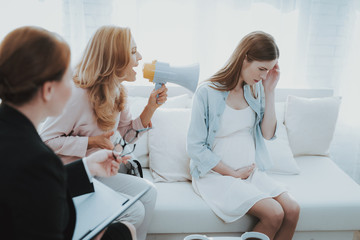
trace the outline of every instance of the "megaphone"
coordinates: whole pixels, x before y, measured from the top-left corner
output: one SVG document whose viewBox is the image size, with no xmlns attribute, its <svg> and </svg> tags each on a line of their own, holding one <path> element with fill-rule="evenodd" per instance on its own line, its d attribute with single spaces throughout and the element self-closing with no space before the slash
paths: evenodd
<svg viewBox="0 0 360 240">
<path fill-rule="evenodd" d="M 145 63 L 143 69 L 143 77 L 149 79 L 149 81 L 155 83 L 155 90 L 159 89 L 162 85 L 168 83 L 166 82 L 171 82 L 182 86 L 193 92 L 196 90 L 199 78 L 199 64 L 195 64 L 187 66 L 181 67 L 171 67 L 168 63 L 160 62 L 155 60 L 151 63 Z"/>
</svg>

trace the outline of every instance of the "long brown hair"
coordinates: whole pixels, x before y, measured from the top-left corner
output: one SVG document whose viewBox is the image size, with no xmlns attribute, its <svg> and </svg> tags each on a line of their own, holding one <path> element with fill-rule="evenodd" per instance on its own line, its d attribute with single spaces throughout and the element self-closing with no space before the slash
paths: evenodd
<svg viewBox="0 0 360 240">
<path fill-rule="evenodd" d="M 40 87 L 47 81 L 60 81 L 69 65 L 70 61 L 70 49 L 67 43 L 61 37 L 42 28 L 30 26 L 26 26 L 14 30 L 5 37 L 0 46 L 0 98 L 5 102 L 9 102 L 16 105 L 21 105 L 31 100 L 35 95 Z"/>
<path fill-rule="evenodd" d="M 264 32 L 259 31 L 255 31 L 250 33 L 243 38 L 238 45 L 227 62 L 224 67 L 214 74 L 208 81 L 213 82 L 212 87 L 220 91 L 230 91 L 236 87 L 240 79 L 243 62 L 246 56 L 248 62 L 255 61 L 270 61 L 279 58 L 279 50 L 276 44 L 274 39 L 271 35 Z"/>
<path fill-rule="evenodd" d="M 123 71 L 130 62 L 130 53 L 131 33 L 129 28 L 124 28 L 113 26 L 103 26 L 97 30 L 88 44 L 84 53 L 82 59 L 75 69 L 74 80 L 75 85 L 88 91 L 89 100 L 93 109 L 97 122 L 98 127 L 105 131 L 113 129 L 116 122 L 116 117 L 119 112 L 123 110 L 126 100 L 126 91 L 120 82 L 124 79 Z"/>
</svg>

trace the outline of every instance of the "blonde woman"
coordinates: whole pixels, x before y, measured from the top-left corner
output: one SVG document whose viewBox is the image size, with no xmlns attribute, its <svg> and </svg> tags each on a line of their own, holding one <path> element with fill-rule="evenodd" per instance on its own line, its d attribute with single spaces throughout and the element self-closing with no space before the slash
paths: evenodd
<svg viewBox="0 0 360 240">
<path fill-rule="evenodd" d="M 141 135 L 138 130 L 145 129 L 151 126 L 151 118 L 156 109 L 167 100 L 167 90 L 165 86 L 151 93 L 147 105 L 139 117 L 133 120 L 130 114 L 127 102 L 126 90 L 122 84 L 123 80 L 131 82 L 136 81 L 136 73 L 133 68 L 138 66 L 138 62 L 142 59 L 135 42 L 131 35 L 130 29 L 113 26 L 104 26 L 97 30 L 88 44 L 83 56 L 75 71 L 73 80 L 75 85 L 72 96 L 62 115 L 55 118 L 49 118 L 44 124 L 40 132 L 43 139 L 65 163 L 69 163 L 80 157 L 84 157 L 101 149 L 107 149 L 114 150 L 115 132 L 119 131 L 126 141 Z M 110 178 L 98 178 L 104 183 L 120 193 L 132 196 L 144 189 L 146 185 L 152 185 L 151 190 L 145 195 L 118 220 L 130 222 L 136 227 L 138 240 L 145 240 L 148 227 L 154 211 L 157 192 L 155 188 L 151 183 L 144 179 L 124 174 L 118 174 Z"/>
<path fill-rule="evenodd" d="M 194 96 L 191 120 L 187 140 L 187 147 L 188 153 L 191 158 L 190 167 L 195 192 L 201 196 L 218 216 L 226 222 L 233 222 L 248 213 L 258 218 L 259 222 L 254 226 L 253 230 L 266 234 L 270 239 L 283 240 L 292 239 L 297 223 L 300 211 L 299 206 L 284 189 L 264 172 L 271 164 L 263 139 L 272 139 L 275 135 L 277 121 L 275 114 L 275 89 L 280 76 L 278 62 L 279 50 L 272 36 L 263 32 L 252 32 L 242 39 L 225 66 L 198 88 Z"/>
</svg>

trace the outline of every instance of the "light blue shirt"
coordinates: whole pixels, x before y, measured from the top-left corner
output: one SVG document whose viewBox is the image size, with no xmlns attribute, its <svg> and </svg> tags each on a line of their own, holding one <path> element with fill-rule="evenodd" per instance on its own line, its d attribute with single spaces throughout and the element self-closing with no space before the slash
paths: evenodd
<svg viewBox="0 0 360 240">
<path fill-rule="evenodd" d="M 192 113 L 187 138 L 187 152 L 191 159 L 190 162 L 190 172 L 193 177 L 196 178 L 203 176 L 218 164 L 221 158 L 211 150 L 213 145 L 214 139 L 220 126 L 220 121 L 226 105 L 226 100 L 229 93 L 228 91 L 220 91 L 210 88 L 211 82 L 205 82 L 199 86 L 195 93 L 193 98 Z M 265 106 L 264 90 L 261 82 L 255 84 L 255 94 L 258 98 L 254 98 L 249 85 L 244 85 L 244 96 L 247 102 L 256 114 L 256 118 L 252 132 L 254 136 L 256 149 L 255 158 L 256 164 L 259 169 L 263 171 L 270 168 L 273 164 L 266 148 L 263 136 L 261 130 L 261 122 L 263 118 Z M 275 134 L 272 139 L 276 138 Z"/>
</svg>

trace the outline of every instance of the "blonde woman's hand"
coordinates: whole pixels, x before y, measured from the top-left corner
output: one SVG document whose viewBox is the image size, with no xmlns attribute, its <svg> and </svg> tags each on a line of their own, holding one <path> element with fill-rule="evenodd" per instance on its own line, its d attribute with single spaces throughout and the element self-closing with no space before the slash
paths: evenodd
<svg viewBox="0 0 360 240">
<path fill-rule="evenodd" d="M 243 179 L 247 179 L 251 174 L 254 170 L 256 166 L 254 163 L 250 165 L 245 167 L 240 168 L 236 170 L 235 171 L 234 177 Z"/>
<path fill-rule="evenodd" d="M 167 92 L 168 90 L 164 83 L 158 90 L 153 90 L 150 95 L 148 102 L 148 104 L 149 108 L 155 110 L 164 103 L 166 102 L 167 98 Z M 158 94 L 158 99 L 157 97 Z"/>
<path fill-rule="evenodd" d="M 148 102 L 143 111 L 140 115 L 141 122 L 144 127 L 151 127 L 151 119 L 154 113 L 158 107 L 162 104 L 166 102 L 167 98 L 167 90 L 168 90 L 165 85 L 163 85 L 157 90 L 153 90 L 150 95 Z M 158 99 L 157 95 L 159 95 Z"/>
<path fill-rule="evenodd" d="M 272 92 L 274 91 L 279 80 L 280 76 L 280 71 L 278 63 L 276 63 L 273 69 L 269 70 L 269 71 L 266 77 L 262 82 L 262 85 L 263 83 L 265 93 Z"/>
<path fill-rule="evenodd" d="M 109 150 L 100 150 L 86 157 L 86 163 L 91 174 L 93 176 L 108 177 L 116 175 L 118 171 L 120 163 L 125 162 L 131 158 L 130 156 L 126 156 L 122 157 L 118 156 L 117 155 L 115 159 L 113 152 Z"/>
<path fill-rule="evenodd" d="M 97 136 L 93 136 L 88 138 L 88 149 L 94 148 L 98 148 L 105 149 L 113 150 L 114 146 L 110 139 L 110 138 L 114 133 L 115 132 L 111 131 Z"/>
</svg>

